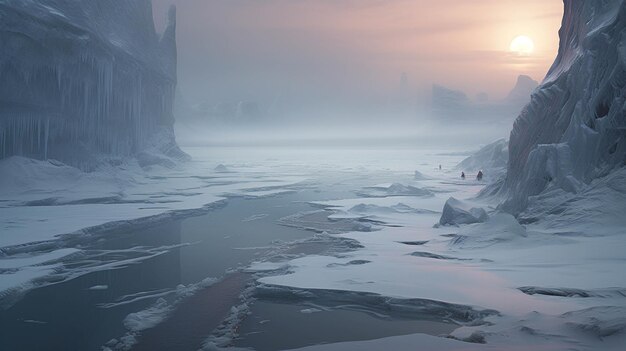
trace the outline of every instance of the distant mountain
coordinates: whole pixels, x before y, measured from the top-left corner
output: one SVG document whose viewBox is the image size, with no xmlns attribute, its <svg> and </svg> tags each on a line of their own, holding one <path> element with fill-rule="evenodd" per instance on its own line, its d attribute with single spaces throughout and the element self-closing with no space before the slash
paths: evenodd
<svg viewBox="0 0 626 351">
<path fill-rule="evenodd" d="M 467 96 L 463 91 L 451 89 L 440 85 L 434 84 L 432 88 L 432 105 L 433 109 L 438 110 L 453 110 L 465 106 L 470 102 Z"/>
<path fill-rule="evenodd" d="M 434 84 L 432 88 L 432 97 L 431 110 L 432 116 L 436 122 L 458 122 L 474 124 L 489 123 L 496 123 L 504 125 L 509 128 L 512 121 L 519 115 L 521 108 L 527 104 L 530 100 L 531 93 L 537 88 L 538 82 L 526 75 L 520 75 L 518 78 L 514 87 L 505 99 L 497 101 L 496 100 L 490 101 L 487 93 L 478 93 L 475 100 L 471 100 L 465 92 Z"/>
<path fill-rule="evenodd" d="M 517 105 L 523 105 L 527 104 L 530 100 L 530 96 L 533 91 L 538 87 L 539 83 L 530 77 L 526 75 L 521 75 L 517 77 L 517 81 L 514 87 L 505 99 L 505 103 Z"/>
</svg>

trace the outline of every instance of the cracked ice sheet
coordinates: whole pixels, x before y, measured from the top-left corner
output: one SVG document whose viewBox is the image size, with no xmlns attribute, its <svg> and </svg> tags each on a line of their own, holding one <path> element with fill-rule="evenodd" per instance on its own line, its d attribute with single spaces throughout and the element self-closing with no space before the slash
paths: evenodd
<svg viewBox="0 0 626 351">
<path fill-rule="evenodd" d="M 328 289 L 350 291 L 371 292 L 393 297 L 429 299 L 498 310 L 503 316 L 487 318 L 494 326 L 462 327 L 451 334 L 464 339 L 477 331 L 486 335 L 488 345 L 471 346 L 433 339 L 433 350 L 463 349 L 475 350 L 501 349 L 514 350 L 559 350 L 568 349 L 575 345 L 582 350 L 620 350 L 624 340 L 623 333 L 609 339 L 584 334 L 582 330 L 611 330 L 612 325 L 626 325 L 626 300 L 622 297 L 582 298 L 564 298 L 536 295 L 530 296 L 522 293 L 516 288 L 526 284 L 546 284 L 550 286 L 580 286 L 581 284 L 567 285 L 590 275 L 597 280 L 582 286 L 613 286 L 623 281 L 619 267 L 614 267 L 607 273 L 601 271 L 610 267 L 604 264 L 582 271 L 583 265 L 574 263 L 570 266 L 533 265 L 532 261 L 550 253 L 549 249 L 543 248 L 534 256 L 528 255 L 532 248 L 517 250 L 511 247 L 463 252 L 446 251 L 447 246 L 433 238 L 432 234 L 441 230 L 432 228 L 430 234 L 425 230 L 416 235 L 412 228 L 386 228 L 376 233 L 350 233 L 343 235 L 357 240 L 366 247 L 340 258 L 325 256 L 310 256 L 290 261 L 288 269 L 294 273 L 260 279 L 261 283 L 282 285 L 305 289 Z M 422 337 L 414 336 L 417 343 L 403 345 L 413 337 L 389 338 L 374 342 L 361 342 L 311 347 L 302 350 L 377 349 L 388 348 L 402 350 L 421 345 Z M 436 253 L 459 258 L 482 258 L 486 253 L 494 256 L 495 262 L 445 260 L 410 256 L 416 250 Z M 588 315 L 588 323 L 579 327 L 575 326 L 577 312 L 570 316 L 571 311 L 580 311 L 589 308 L 605 308 L 582 313 Z M 432 240 L 422 246 L 403 245 L 397 241 Z M 353 260 L 366 260 L 371 262 L 361 265 L 345 265 Z M 623 244 L 608 252 L 609 256 L 618 255 Z M 607 315 L 606 308 L 617 313 L 617 317 Z M 582 253 L 587 242 L 578 246 L 577 250 Z M 557 270 L 547 274 L 546 268 Z M 576 256 L 570 256 L 570 261 L 576 261 Z"/>
<path fill-rule="evenodd" d="M 215 161 L 201 159 L 181 164 L 175 170 L 156 167 L 146 171 L 131 162 L 118 167 L 105 167 L 89 174 L 61 164 L 21 158 L 8 158 L 0 162 L 0 248 L 22 245 L 59 239 L 59 235 L 74 233 L 81 234 L 85 229 L 105 226 L 113 228 L 118 223 L 139 220 L 148 222 L 182 211 L 194 211 L 223 200 L 230 196 L 262 197 L 272 196 L 298 188 L 308 178 L 295 171 L 271 169 L 259 164 L 230 167 L 232 172 L 227 174 L 215 172 Z M 63 263 L 43 264 L 52 260 L 61 260 L 66 256 L 76 252 L 73 248 L 49 252 L 0 257 L 0 293 L 13 288 L 27 289 L 31 281 L 55 273 Z"/>
<path fill-rule="evenodd" d="M 519 315 L 538 310 L 553 314 L 566 312 L 575 308 L 575 304 L 566 302 L 550 302 L 543 298 L 527 295 L 514 288 L 512 282 L 497 274 L 481 269 L 481 263 L 417 257 L 410 255 L 416 251 L 432 251 L 427 248 L 405 245 L 397 242 L 410 238 L 414 240 L 423 238 L 410 237 L 405 228 L 386 228 L 381 231 L 372 233 L 349 233 L 342 236 L 358 240 L 365 248 L 341 258 L 329 256 L 308 256 L 290 261 L 289 266 L 290 274 L 259 278 L 260 283 L 285 286 L 303 289 L 321 289 L 376 293 L 385 296 L 406 299 L 418 298 L 472 306 L 487 309 L 494 309 L 504 313 Z M 371 262 L 361 265 L 350 265 L 346 263 L 355 260 L 366 260 Z"/>
<path fill-rule="evenodd" d="M 626 300 L 623 296 L 626 278 L 622 271 L 625 260 L 626 243 L 623 239 L 623 219 L 596 223 L 597 214 L 581 216 L 581 211 L 574 209 L 564 216 L 551 216 L 525 228 L 525 235 L 515 236 L 515 228 L 504 234 L 500 216 L 489 222 L 456 227 L 431 227 L 438 219 L 438 214 L 393 212 L 389 209 L 401 202 L 413 208 L 440 210 L 448 195 L 463 199 L 476 194 L 477 186 L 457 181 L 450 173 L 424 181 L 416 181 L 413 185 L 430 186 L 435 194 L 433 198 L 390 197 L 382 198 L 354 198 L 314 203 L 334 212 L 331 218 L 352 218 L 364 215 L 403 227 L 388 227 L 373 233 L 354 232 L 341 235 L 358 241 L 365 247 L 340 257 L 324 256 L 310 256 L 288 261 L 288 274 L 260 278 L 261 283 L 306 289 L 326 289 L 377 293 L 385 296 L 430 299 L 498 310 L 503 315 L 487 319 L 493 326 L 460 327 L 451 335 L 464 339 L 476 332 L 484 334 L 488 344 L 473 349 L 561 350 L 566 349 L 595 350 L 622 350 L 626 337 Z M 416 335 L 372 341 L 314 346 L 301 350 L 369 349 L 413 349 L 424 337 Z M 588 298 L 526 295 L 516 288 L 528 286 L 580 289 L 603 295 Z M 486 246 L 463 248 L 455 245 L 449 235 L 458 234 L 497 239 Z M 434 340 L 437 349 L 454 349 L 447 341 Z M 573 235 L 558 235 L 558 231 L 571 230 L 572 223 L 586 225 L 574 228 Z M 578 208 L 604 203 L 611 196 L 605 196 Z M 442 256 L 438 258 L 411 256 L 412 253 L 427 253 Z M 346 264 L 357 260 L 370 261 L 361 265 Z M 420 242 L 420 245 L 405 245 L 400 242 Z M 487 202 L 477 206 L 490 207 Z M 350 210 L 360 205 L 360 211 Z"/>
<path fill-rule="evenodd" d="M 331 218 L 346 218 L 363 217 L 374 218 L 389 224 L 400 225 L 405 228 L 387 228 L 375 233 L 350 233 L 343 235 L 361 242 L 366 248 L 353 254 L 350 260 L 363 259 L 374 261 L 370 264 L 329 270 L 327 264 L 337 263 L 337 259 L 330 257 L 305 258 L 292 262 L 294 274 L 278 278 L 263 278 L 266 283 L 324 288 L 368 291 L 377 293 L 441 299 L 446 296 L 441 290 L 453 295 L 446 301 L 497 309 L 503 311 L 511 310 L 509 299 L 517 302 L 517 314 L 530 308 L 539 309 L 543 306 L 545 313 L 562 313 L 577 307 L 583 308 L 592 305 L 585 302 L 569 303 L 543 303 L 547 298 L 536 296 L 529 299 L 515 288 L 523 286 L 551 286 L 593 288 L 615 286 L 626 286 L 626 277 L 615 269 L 624 259 L 626 243 L 618 237 L 584 238 L 573 240 L 539 232 L 537 226 L 528 226 L 528 236 L 480 249 L 464 250 L 450 244 L 450 239 L 440 235 L 458 233 L 462 228 L 451 227 L 431 228 L 440 215 L 436 214 L 389 211 L 394 206 L 401 203 L 413 208 L 440 211 L 446 196 L 467 197 L 475 194 L 475 188 L 457 184 L 452 177 L 415 182 L 428 183 L 448 192 L 429 198 L 411 197 L 355 198 L 313 203 L 333 211 Z M 461 260 L 440 260 L 407 256 L 416 251 L 439 254 Z M 475 227 L 476 235 L 489 231 L 491 223 L 465 226 L 469 228 Z M 418 240 L 428 242 L 418 247 L 401 244 L 397 242 Z M 458 288 L 468 289 L 479 281 L 482 289 L 472 293 Z M 363 280 L 342 278 L 361 275 Z M 394 280 L 386 274 L 392 274 L 399 286 L 393 287 Z M 493 297 L 496 291 L 501 294 L 499 300 Z M 354 212 L 354 208 L 359 206 L 364 210 Z M 440 279 L 433 281 L 431 277 L 440 275 Z M 369 272 L 379 273 L 370 277 Z M 429 268 L 438 274 L 430 274 Z"/>
<path fill-rule="evenodd" d="M 214 164 L 203 161 L 192 161 L 174 170 L 155 168 L 147 172 L 131 165 L 126 169 L 107 169 L 90 173 L 83 173 L 71 167 L 53 165 L 47 162 L 14 158 L 0 161 L 0 178 L 4 179 L 0 191 L 3 200 L 0 204 L 0 248 L 5 247 L 55 239 L 60 234 L 74 233 L 86 228 L 96 227 L 110 222 L 127 221 L 179 211 L 199 209 L 230 196 L 245 196 L 252 197 L 271 196 L 291 190 L 307 178 L 300 175 L 280 174 L 250 167 L 240 171 L 235 166 L 232 174 L 221 174 L 214 171 Z M 25 202 L 40 201 L 38 205 L 29 205 Z"/>
<path fill-rule="evenodd" d="M 11 158 L 0 161 L 0 231 L 0 248 L 55 239 L 60 234 L 65 234 L 115 221 L 125 221 L 163 214 L 173 211 L 198 209 L 221 200 L 228 196 L 242 196 L 249 197 L 270 196 L 312 185 L 308 182 L 321 176 L 327 177 L 352 175 L 406 174 L 409 180 L 417 166 L 407 159 L 421 159 L 418 168 L 434 172 L 438 161 L 448 170 L 462 158 L 420 153 L 420 158 L 393 151 L 378 151 L 337 153 L 331 150 L 326 151 L 245 149 L 229 148 L 207 152 L 205 148 L 186 148 L 193 160 L 175 169 L 167 169 L 157 166 L 144 170 L 135 163 L 129 162 L 118 167 L 103 167 L 94 172 L 86 173 L 68 166 L 22 158 Z M 224 173 L 214 170 L 218 164 L 224 164 L 230 172 Z M 39 201 L 41 206 L 23 206 L 27 201 Z"/>
<path fill-rule="evenodd" d="M 35 256 L 23 255 L 10 259 L 4 259 L 0 260 L 0 269 L 6 272 L 0 276 L 0 294 L 8 288 L 22 286 L 35 279 L 47 276 L 52 273 L 60 265 L 55 263 L 49 264 L 45 263 L 56 260 L 80 251 L 76 249 L 66 248 Z"/>
<path fill-rule="evenodd" d="M 438 221 L 441 210 L 440 204 L 441 200 L 434 197 L 430 198 L 409 197 L 401 196 L 394 196 L 390 197 L 368 198 L 356 198 L 328 201 L 316 201 L 310 203 L 316 206 L 323 207 L 334 212 L 328 217 L 331 219 L 339 219 L 364 218 L 376 220 L 395 225 L 410 226 L 417 221 L 423 221 L 426 217 L 430 223 L 424 225 L 432 225 Z"/>
<path fill-rule="evenodd" d="M 260 283 L 288 286 L 307 289 L 329 289 L 368 292 L 400 298 L 421 298 L 521 313 L 543 302 L 510 288 L 509 282 L 495 274 L 480 269 L 477 263 L 472 263 L 416 257 L 410 254 L 416 251 L 416 247 L 399 243 L 403 241 L 425 240 L 431 242 L 419 247 L 419 251 L 440 251 L 446 247 L 439 235 L 452 231 L 447 228 L 436 230 L 431 227 L 438 220 L 442 206 L 448 196 L 468 197 L 474 195 L 479 188 L 474 185 L 457 184 L 450 174 L 445 178 L 414 182 L 410 185 L 426 184 L 447 191 L 442 195 L 437 193 L 432 197 L 418 197 L 392 196 L 376 198 L 358 198 L 319 202 L 313 202 L 319 206 L 323 206 L 335 212 L 330 218 L 348 218 L 362 216 L 381 220 L 388 224 L 403 226 L 399 228 L 386 228 L 374 233 L 353 232 L 342 235 L 360 242 L 365 248 L 352 253 L 341 259 L 329 256 L 309 256 L 294 260 L 289 263 L 292 274 L 261 278 Z M 556 307 L 551 304 L 545 304 L 544 308 L 552 312 L 567 311 L 567 307 Z M 341 265 L 353 260 L 366 260 L 372 262 L 362 265 Z M 388 211 L 400 204 L 407 205 L 409 212 Z M 365 211 L 355 214 L 354 207 L 363 206 Z"/>
<path fill-rule="evenodd" d="M 483 351 L 496 350 L 501 351 L 503 348 L 490 345 L 468 343 L 424 334 L 413 334 L 411 335 L 397 336 L 379 339 L 365 341 L 345 342 L 339 343 L 318 345 L 295 349 L 287 351 L 378 351 L 383 350 L 406 351 L 424 350 L 433 351 Z M 528 349 L 524 347 L 509 346 L 505 349 L 508 351 L 527 351 Z M 556 346 L 547 346 L 540 349 L 533 349 L 542 351 L 555 350 L 562 350 Z"/>
<path fill-rule="evenodd" d="M 457 181 L 455 171 L 444 171 L 426 180 L 406 180 L 397 182 L 397 184 L 433 191 L 433 196 L 418 196 L 392 195 L 376 197 L 370 197 L 360 189 L 355 189 L 355 194 L 362 194 L 358 197 L 325 201 L 314 201 L 310 203 L 318 207 L 323 207 L 334 212 L 328 217 L 332 219 L 355 218 L 365 218 L 380 221 L 389 224 L 411 227 L 418 223 L 420 228 L 429 227 L 438 222 L 445 200 L 451 196 L 464 199 L 475 196 L 485 184 L 470 182 Z M 392 183 L 370 185 L 365 188 L 388 187 Z M 489 207 L 489 203 L 469 202 L 478 207 Z"/>
</svg>

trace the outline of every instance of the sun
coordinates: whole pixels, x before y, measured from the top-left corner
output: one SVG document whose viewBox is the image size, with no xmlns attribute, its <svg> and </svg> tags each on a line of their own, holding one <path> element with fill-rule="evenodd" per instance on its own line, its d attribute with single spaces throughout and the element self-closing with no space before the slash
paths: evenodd
<svg viewBox="0 0 626 351">
<path fill-rule="evenodd" d="M 532 39 L 528 37 L 523 35 L 519 35 L 512 40 L 510 44 L 510 49 L 509 47 L 510 52 L 514 53 L 520 56 L 526 56 L 531 55 L 534 51 L 534 43 Z"/>
</svg>

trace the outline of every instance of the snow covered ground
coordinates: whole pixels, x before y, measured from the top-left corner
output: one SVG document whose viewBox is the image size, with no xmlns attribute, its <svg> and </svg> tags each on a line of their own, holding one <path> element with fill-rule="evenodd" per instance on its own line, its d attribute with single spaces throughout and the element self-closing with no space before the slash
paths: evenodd
<svg viewBox="0 0 626 351">
<path fill-rule="evenodd" d="M 535 217 L 523 226 L 511 215 L 496 211 L 497 201 L 474 198 L 483 185 L 458 179 L 457 171 L 432 171 L 434 164 L 416 168 L 427 175 L 419 180 L 397 179 L 407 188 L 429 190 L 431 197 L 413 192 L 408 196 L 392 192 L 386 196 L 355 190 L 356 197 L 315 204 L 334 212 L 331 218 L 364 218 L 374 220 L 379 231 L 366 232 L 360 231 L 339 235 L 359 242 L 364 247 L 348 254 L 301 257 L 288 262 L 287 273 L 259 278 L 261 285 L 309 291 L 321 290 L 372 293 L 401 300 L 420 299 L 469 306 L 478 311 L 498 311 L 481 320 L 461 327 L 444 339 L 423 335 L 395 337 L 380 340 L 308 347 L 301 350 L 376 350 L 387 348 L 398 350 L 414 350 L 418 345 L 431 350 L 622 350 L 626 342 L 626 277 L 623 273 L 626 262 L 625 219 L 617 213 L 626 210 L 624 171 L 598 181 L 580 194 L 554 193 L 543 202 L 552 212 L 535 207 Z M 437 225 L 445 202 L 450 196 L 471 201 L 466 207 L 483 207 L 490 217 L 480 223 L 456 226 Z M 474 345 L 448 338 L 487 344 Z"/>
<path fill-rule="evenodd" d="M 418 334 L 374 340 L 312 346 L 301 350 L 414 350 L 417 346 L 430 350 L 620 350 L 626 342 L 626 243 L 623 239 L 625 196 L 623 171 L 599 180 L 575 195 L 556 190 L 544 199 L 530 199 L 543 206 L 532 206 L 518 219 L 497 211 L 496 199 L 475 198 L 485 184 L 474 180 L 471 171 L 463 181 L 456 165 L 465 157 L 439 151 L 383 150 L 261 150 L 232 148 L 219 150 L 186 149 L 195 160 L 176 169 L 157 168 L 146 170 L 132 163 L 87 174 L 63 165 L 15 158 L 0 161 L 1 188 L 0 223 L 2 227 L 0 267 L 0 295 L 12 290 L 32 288 L 36 279 L 53 273 L 63 257 L 77 254 L 81 249 L 64 247 L 64 240 L 137 221 L 148 222 L 193 213 L 232 197 L 258 197 L 309 189 L 320 191 L 337 183 L 350 190 L 311 204 L 329 213 L 332 220 L 360 219 L 363 227 L 331 236 L 357 241 L 363 247 L 347 252 L 310 255 L 278 262 L 259 261 L 246 270 L 259 272 L 258 287 L 307 291 L 352 292 L 377 294 L 404 306 L 401 301 L 443 304 L 452 319 L 464 310 L 458 329 L 442 337 Z M 473 224 L 439 225 L 445 202 L 452 197 L 461 201 L 460 207 L 485 209 L 488 216 Z M 285 219 L 286 224 L 331 233 L 333 228 L 319 227 L 304 214 Z M 159 254 L 164 248 L 146 251 L 139 259 Z"/>
</svg>

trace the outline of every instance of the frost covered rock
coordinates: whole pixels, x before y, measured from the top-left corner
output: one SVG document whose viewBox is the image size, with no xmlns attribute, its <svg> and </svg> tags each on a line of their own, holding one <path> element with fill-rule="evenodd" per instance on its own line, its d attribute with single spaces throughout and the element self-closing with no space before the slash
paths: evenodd
<svg viewBox="0 0 626 351">
<path fill-rule="evenodd" d="M 173 143 L 173 133 L 159 133 L 164 129 L 173 129 L 173 107 L 176 78 L 175 8 L 170 9 L 168 24 L 161 36 L 155 32 L 151 0 L 122 1 L 118 0 L 40 0 L 36 1 L 4 0 L 0 6 L 0 102 L 0 158 L 17 155 L 43 159 L 54 158 L 69 164 L 82 166 L 97 154 L 122 156 L 133 155 L 151 146 L 153 137 L 157 134 L 166 139 L 159 141 L 165 144 Z"/>
<path fill-rule="evenodd" d="M 537 195 L 550 188 L 558 188 L 574 193 L 594 179 L 608 174 L 626 163 L 626 62 L 626 4 L 623 0 L 595 1 L 564 0 L 565 8 L 560 34 L 560 45 L 557 57 L 540 87 L 533 93 L 530 104 L 526 106 L 516 121 L 510 136 L 508 174 L 501 192 L 507 198 L 502 208 L 517 214 L 528 206 L 528 198 Z"/>
<path fill-rule="evenodd" d="M 488 219 L 488 215 L 484 209 L 471 207 L 471 205 L 451 197 L 446 202 L 444 206 L 442 215 L 439 222 L 440 225 L 453 225 L 477 223 L 486 221 Z"/>
</svg>

